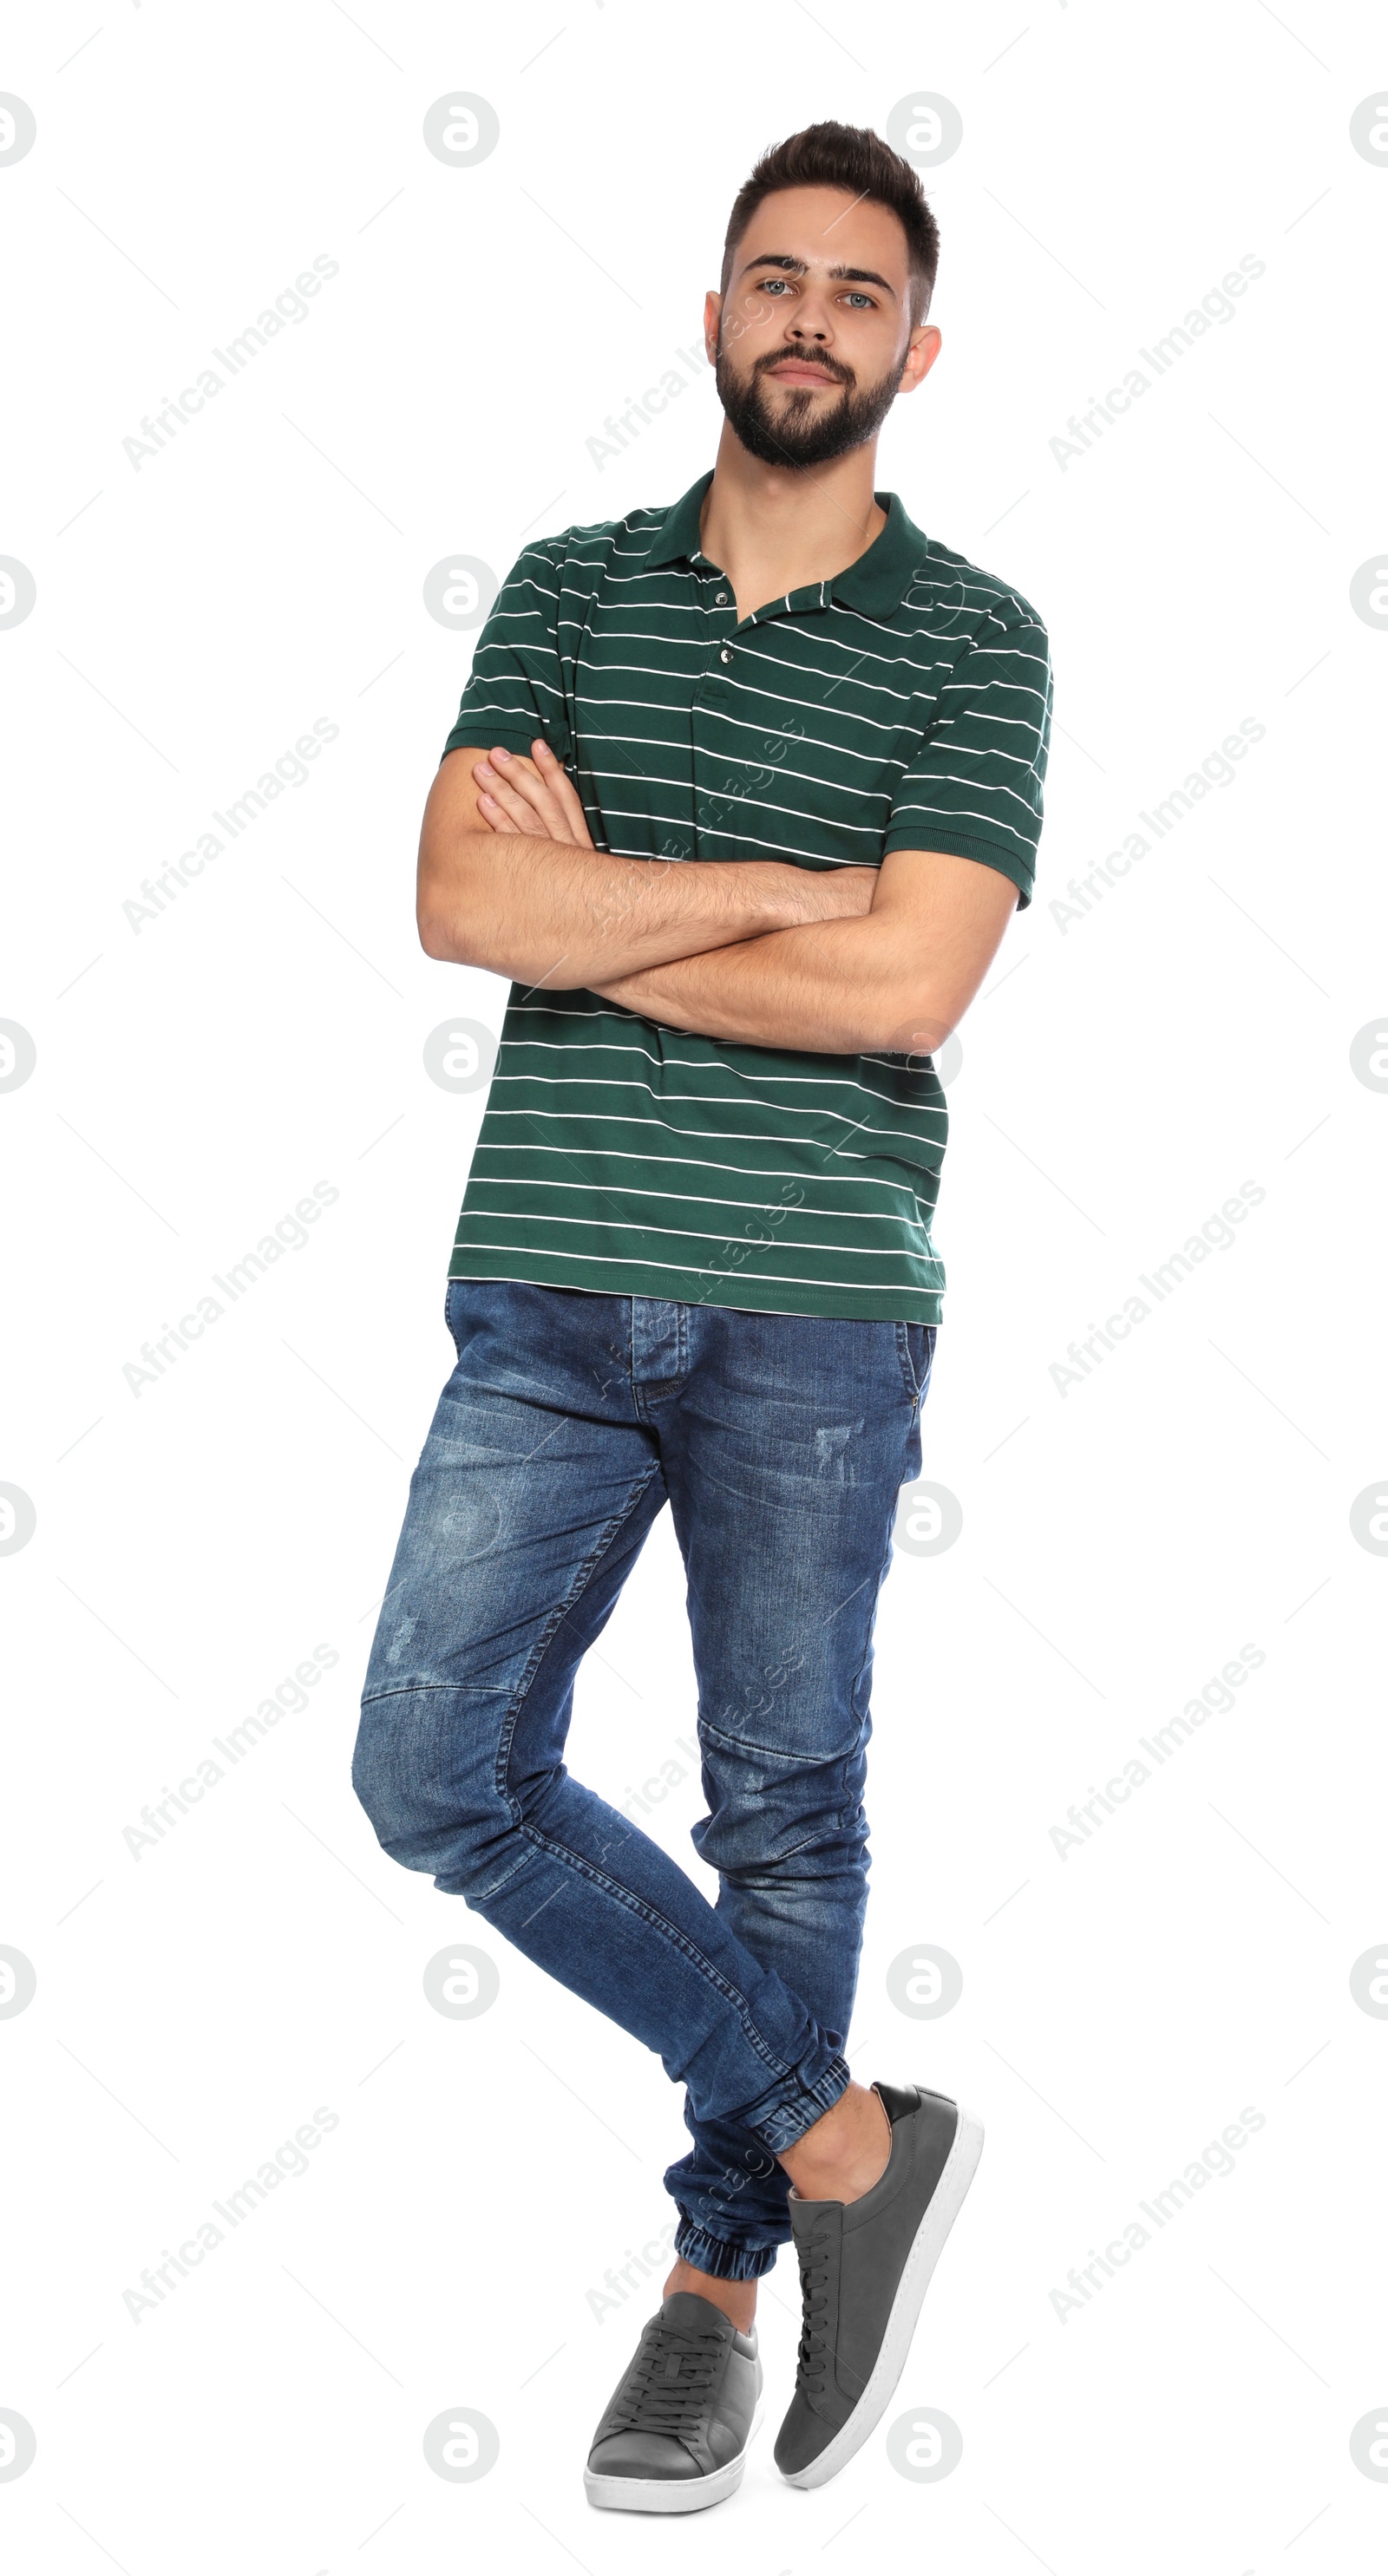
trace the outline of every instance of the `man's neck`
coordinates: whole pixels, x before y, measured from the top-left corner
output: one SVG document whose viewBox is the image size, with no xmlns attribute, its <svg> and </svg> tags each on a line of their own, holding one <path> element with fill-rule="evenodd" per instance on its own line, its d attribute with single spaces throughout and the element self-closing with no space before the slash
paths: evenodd
<svg viewBox="0 0 1388 2576">
<path fill-rule="evenodd" d="M 711 484 L 701 509 L 701 550 L 731 578 L 741 619 L 789 591 L 839 575 L 868 549 L 887 521 L 873 494 L 876 440 L 820 466 L 797 470 L 766 465 L 750 455 L 725 422 Z"/>
</svg>

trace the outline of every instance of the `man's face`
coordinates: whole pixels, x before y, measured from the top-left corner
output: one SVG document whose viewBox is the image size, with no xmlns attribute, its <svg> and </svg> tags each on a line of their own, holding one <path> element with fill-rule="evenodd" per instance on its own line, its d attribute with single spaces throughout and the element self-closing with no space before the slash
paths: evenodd
<svg viewBox="0 0 1388 2576">
<path fill-rule="evenodd" d="M 709 296 L 705 326 L 716 361 L 716 387 L 731 429 L 749 452 L 765 463 L 798 470 L 826 462 L 874 438 L 898 391 L 911 390 L 931 364 L 941 342 L 937 329 L 910 327 L 906 233 L 892 211 L 831 187 L 780 190 L 763 201 L 734 251 L 727 297 Z"/>
</svg>

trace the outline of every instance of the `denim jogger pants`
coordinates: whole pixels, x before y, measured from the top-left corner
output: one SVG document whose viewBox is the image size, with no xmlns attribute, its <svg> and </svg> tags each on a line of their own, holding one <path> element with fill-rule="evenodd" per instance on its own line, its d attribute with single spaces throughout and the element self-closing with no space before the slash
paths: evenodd
<svg viewBox="0 0 1388 2576">
<path fill-rule="evenodd" d="M 866 1898 L 865 1776 L 873 1622 L 900 1487 L 920 1472 L 919 1413 L 934 1353 L 934 1326 L 768 1314 L 505 1282 L 453 1280 L 446 1310 L 458 1353 L 419 1462 L 369 1661 L 353 1767 L 353 1783 L 386 1852 L 465 1901 L 526 1955 L 654 2050 L 685 2094 L 692 2149 L 664 2177 L 681 2214 L 675 2249 L 700 2268 L 730 2278 L 763 2272 L 789 2234 L 786 2173 L 775 2160 L 841 2093 Z M 667 1499 L 687 1574 L 705 1813 L 691 1839 L 720 1882 L 716 1907 L 637 1824 L 571 1779 L 562 1762 L 578 1662 L 603 1629 L 647 1532 Z"/>
</svg>

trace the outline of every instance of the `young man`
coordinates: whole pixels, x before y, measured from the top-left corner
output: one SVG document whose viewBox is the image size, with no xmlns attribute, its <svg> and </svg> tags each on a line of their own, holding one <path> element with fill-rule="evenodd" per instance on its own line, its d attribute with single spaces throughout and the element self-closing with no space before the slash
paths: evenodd
<svg viewBox="0 0 1388 2576">
<path fill-rule="evenodd" d="M 459 1353 L 417 1469 L 367 1674 L 353 1779 L 382 1843 L 656 2052 L 684 2093 L 692 2150 L 664 2176 L 679 2213 L 674 2270 L 594 2440 L 585 2479 L 595 2505 L 686 2512 L 738 2484 L 761 2378 L 753 2319 L 757 2279 L 793 2234 L 804 2284 L 797 2384 L 774 2453 L 792 2484 L 819 2485 L 859 2449 L 892 2396 L 933 2265 L 979 2159 L 979 2123 L 921 2085 L 851 2082 L 845 2057 L 866 1898 L 865 1766 L 873 1621 L 900 1486 L 915 1477 L 944 1276 L 929 1234 L 947 1122 L 932 1055 L 969 1005 L 1033 876 L 1051 720 L 1047 637 L 1028 601 L 913 525 L 895 495 L 874 493 L 875 438 L 893 399 L 918 387 L 941 347 L 928 312 L 939 238 L 914 171 L 871 132 L 823 123 L 766 154 L 737 198 L 704 328 L 725 418 L 714 468 L 675 504 L 527 545 L 490 615 L 423 817 L 417 915 L 426 952 L 515 979 L 450 1268 L 446 1315 Z M 719 1881 L 716 1905 L 632 1821 L 571 1780 L 562 1763 L 575 1674 L 667 1498 L 687 1571 L 706 1812 L 692 1841 Z"/>
</svg>

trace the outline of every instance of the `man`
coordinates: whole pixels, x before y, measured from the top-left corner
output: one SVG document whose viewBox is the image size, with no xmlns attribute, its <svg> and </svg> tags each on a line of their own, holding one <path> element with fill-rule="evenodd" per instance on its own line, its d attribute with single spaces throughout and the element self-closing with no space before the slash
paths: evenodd
<svg viewBox="0 0 1388 2576">
<path fill-rule="evenodd" d="M 446 1314 L 459 1352 L 416 1473 L 367 1675 L 353 1778 L 382 1843 L 656 2052 L 684 2092 L 692 2150 L 664 2176 L 680 2215 L 666 2295 L 598 2428 L 584 2480 L 595 2505 L 686 2512 L 737 2486 L 761 2380 L 753 2318 L 757 2279 L 793 2234 L 804 2286 L 797 2383 L 774 2453 L 791 2484 L 819 2485 L 861 2447 L 896 2387 L 929 2275 L 979 2159 L 979 2123 L 921 2085 L 851 2082 L 845 2057 L 866 1898 L 865 1766 L 873 1620 L 900 1486 L 915 1477 L 944 1276 L 929 1234 L 947 1122 L 932 1054 L 963 1014 L 1033 880 L 1051 716 L 1047 636 L 1027 600 L 920 530 L 872 480 L 880 422 L 935 362 L 941 333 L 927 322 L 939 237 L 914 171 L 872 133 L 823 123 L 765 154 L 737 199 L 704 329 L 725 418 L 714 467 L 677 503 L 527 545 L 491 612 L 424 814 L 417 911 L 426 952 L 515 979 L 451 1262 Z M 575 1674 L 667 1498 L 687 1571 L 706 1812 L 692 1841 L 719 1881 L 716 1905 L 631 1821 L 570 1779 L 562 1760 Z"/>
</svg>

